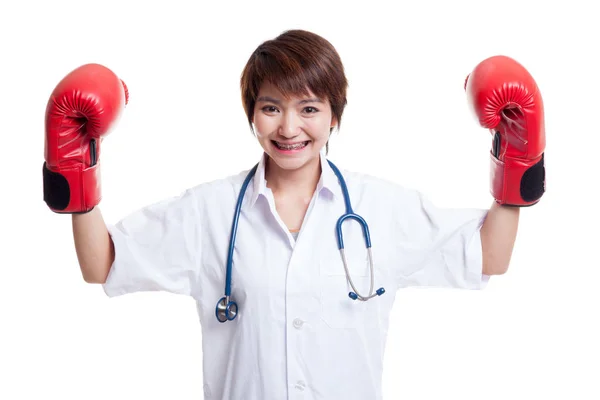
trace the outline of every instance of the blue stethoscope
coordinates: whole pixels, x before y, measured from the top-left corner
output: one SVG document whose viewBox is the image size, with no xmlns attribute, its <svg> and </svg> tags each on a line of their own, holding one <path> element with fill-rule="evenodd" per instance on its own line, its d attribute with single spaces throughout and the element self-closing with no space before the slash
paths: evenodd
<svg viewBox="0 0 600 400">
<path fill-rule="evenodd" d="M 332 162 L 328 160 L 329 164 L 338 178 L 341 185 L 343 195 L 346 207 L 346 213 L 339 218 L 336 225 L 338 246 L 342 259 L 347 279 L 353 290 L 348 294 L 351 299 L 365 301 L 385 293 L 385 289 L 381 287 L 373 294 L 374 282 L 374 271 L 369 230 L 366 221 L 360 216 L 353 212 L 351 205 L 347 187 L 342 175 L 336 166 Z M 353 219 L 360 223 L 363 230 L 368 256 L 370 268 L 370 288 L 369 295 L 365 296 L 359 294 L 352 281 L 347 265 L 344 249 L 342 230 L 342 223 L 348 219 Z M 242 202 L 248 185 L 257 170 L 258 164 L 250 170 L 244 181 L 238 198 L 233 221 L 228 253 L 225 289 L 225 296 L 218 301 L 215 312 L 217 320 L 222 323 L 235 319 L 238 313 L 238 306 L 236 302 L 231 299 L 231 280 L 233 253 L 235 244 L 238 222 L 240 214 Z"/>
</svg>

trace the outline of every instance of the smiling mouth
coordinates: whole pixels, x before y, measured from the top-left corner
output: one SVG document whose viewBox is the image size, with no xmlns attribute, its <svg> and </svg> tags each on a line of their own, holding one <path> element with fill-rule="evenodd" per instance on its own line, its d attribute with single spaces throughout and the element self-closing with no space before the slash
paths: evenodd
<svg viewBox="0 0 600 400">
<path fill-rule="evenodd" d="M 306 141 L 294 144 L 283 144 L 276 141 L 272 141 L 273 144 L 278 148 L 282 150 L 296 150 L 301 149 L 307 146 L 310 142 L 311 141 Z"/>
</svg>

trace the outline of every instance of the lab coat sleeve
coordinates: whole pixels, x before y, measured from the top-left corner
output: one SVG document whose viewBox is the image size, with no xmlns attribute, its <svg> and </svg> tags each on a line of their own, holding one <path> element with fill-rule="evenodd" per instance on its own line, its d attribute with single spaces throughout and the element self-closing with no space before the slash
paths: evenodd
<svg viewBox="0 0 600 400">
<path fill-rule="evenodd" d="M 117 223 L 107 227 L 114 244 L 115 259 L 111 267 L 107 280 L 103 286 L 105 293 L 110 297 L 142 291 L 162 291 L 195 297 L 199 289 L 199 278 L 201 242 L 201 222 L 199 216 L 197 198 L 190 188 L 178 196 L 152 204 L 130 214 Z"/>
<path fill-rule="evenodd" d="M 490 278 L 482 272 L 482 247 L 480 231 L 488 211 L 487 209 L 466 208 L 442 208 L 435 205 L 421 193 L 413 190 L 401 189 L 400 199 L 395 220 L 396 224 L 395 229 L 398 233 L 398 257 L 397 276 L 400 287 L 427 287 L 473 289 L 484 289 Z"/>
</svg>

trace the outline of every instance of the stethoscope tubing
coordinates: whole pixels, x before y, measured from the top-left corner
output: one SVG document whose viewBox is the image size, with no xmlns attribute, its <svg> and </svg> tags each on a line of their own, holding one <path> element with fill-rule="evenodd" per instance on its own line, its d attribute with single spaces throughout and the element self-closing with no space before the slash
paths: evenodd
<svg viewBox="0 0 600 400">
<path fill-rule="evenodd" d="M 346 211 L 338 220 L 336 224 L 336 233 L 338 246 L 342 259 L 347 279 L 351 286 L 353 291 L 348 294 L 352 300 L 366 301 L 376 296 L 380 296 L 385 293 L 384 288 L 380 288 L 373 294 L 374 282 L 374 269 L 372 255 L 370 234 L 367 222 L 364 218 L 354 213 L 352 208 L 346 183 L 340 171 L 329 159 L 328 163 L 332 168 L 340 183 L 344 199 Z M 349 219 L 354 219 L 361 225 L 366 246 L 368 253 L 370 273 L 370 284 L 369 295 L 365 296 L 361 295 L 356 288 L 352 280 L 347 264 L 344 248 L 342 228 L 343 222 Z M 221 323 L 235 319 L 238 313 L 238 307 L 236 302 L 231 300 L 231 283 L 233 260 L 233 255 L 241 209 L 244 197 L 247 187 L 254 176 L 258 167 L 258 162 L 249 172 L 244 181 L 238 198 L 234 214 L 229 244 L 226 268 L 225 295 L 218 302 L 215 311 L 216 318 Z"/>
</svg>

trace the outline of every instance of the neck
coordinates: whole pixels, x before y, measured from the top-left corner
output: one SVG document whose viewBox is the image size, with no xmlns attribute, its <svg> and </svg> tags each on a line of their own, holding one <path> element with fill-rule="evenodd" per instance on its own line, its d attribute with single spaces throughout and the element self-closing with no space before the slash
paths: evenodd
<svg viewBox="0 0 600 400">
<path fill-rule="evenodd" d="M 315 190 L 321 175 L 320 157 L 317 157 L 302 167 L 296 170 L 286 170 L 281 168 L 267 156 L 265 177 L 267 181 L 267 186 L 272 190 L 274 194 L 281 193 L 289 194 L 293 196 L 297 195 L 310 198 L 313 194 Z"/>
</svg>

